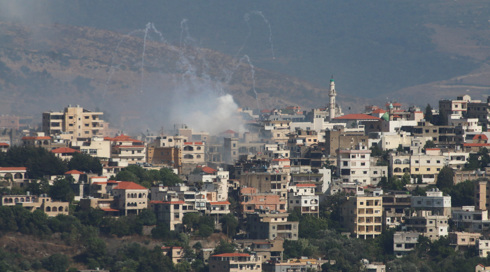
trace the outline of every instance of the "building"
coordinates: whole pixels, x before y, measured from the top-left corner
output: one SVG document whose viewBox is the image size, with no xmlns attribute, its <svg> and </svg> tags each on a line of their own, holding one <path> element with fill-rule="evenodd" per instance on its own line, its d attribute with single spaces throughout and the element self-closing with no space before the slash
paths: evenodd
<svg viewBox="0 0 490 272">
<path fill-rule="evenodd" d="M 2 206 L 15 206 L 19 205 L 24 208 L 25 208 L 31 212 L 38 210 L 42 210 L 46 215 L 50 217 L 54 217 L 60 215 L 69 215 L 69 202 L 53 201 L 50 197 L 44 196 L 18 195 L 5 195 L 1 197 L 1 202 L 0 202 Z"/>
<path fill-rule="evenodd" d="M 262 271 L 262 259 L 258 256 L 245 253 L 225 253 L 221 254 L 213 255 L 209 258 L 209 272 L 245 272 Z"/>
<path fill-rule="evenodd" d="M 280 200 L 286 201 L 288 191 L 287 187 L 290 179 L 290 176 L 286 173 L 271 173 L 267 172 L 261 173 L 249 173 L 242 173 L 240 176 L 240 185 L 243 187 L 251 187 L 256 188 L 258 193 L 274 193 L 280 196 Z"/>
<path fill-rule="evenodd" d="M 341 207 L 341 212 L 342 216 L 341 221 L 344 227 L 346 227 L 354 237 L 366 239 L 369 238 L 374 238 L 381 234 L 383 224 L 382 219 L 382 212 L 383 198 L 380 196 L 354 196 L 352 197 L 348 197 Z"/>
<path fill-rule="evenodd" d="M 249 213 L 253 213 L 258 210 L 263 210 L 276 211 L 282 213 L 287 212 L 287 204 L 285 200 L 280 200 L 280 196 L 276 194 L 272 193 L 257 193 L 257 189 L 252 187 L 245 187 L 240 189 L 240 205 L 242 214 L 244 217 Z"/>
<path fill-rule="evenodd" d="M 324 260 L 320 259 L 311 259 L 304 257 L 300 259 L 289 259 L 285 261 L 269 262 L 265 262 L 263 265 L 263 272 L 276 272 L 309 271 L 322 271 L 322 265 L 326 263 L 335 264 L 335 261 Z"/>
<path fill-rule="evenodd" d="M 479 253 L 479 257 L 482 258 L 487 258 L 489 254 L 488 254 L 490 251 L 490 240 L 479 239 L 476 244 Z"/>
<path fill-rule="evenodd" d="M 133 182 L 129 182 L 121 181 L 112 189 L 112 191 L 117 208 L 125 215 L 132 214 L 138 214 L 144 209 L 148 209 L 148 196 L 149 190 L 146 188 Z"/>
<path fill-rule="evenodd" d="M 146 147 L 145 143 L 139 140 L 134 139 L 126 135 L 122 134 L 115 137 L 105 137 L 104 140 L 111 142 L 111 158 L 131 164 L 143 163 L 146 162 Z"/>
<path fill-rule="evenodd" d="M 439 191 L 436 187 L 426 192 L 426 196 L 412 196 L 411 201 L 411 207 L 418 210 L 427 210 L 431 211 L 433 215 L 441 215 L 445 216 L 450 219 L 451 215 L 451 196 L 444 196 L 442 191 Z"/>
<path fill-rule="evenodd" d="M 249 239 L 266 239 L 273 240 L 277 238 L 287 239 L 292 240 L 298 240 L 298 230 L 299 222 L 288 222 L 288 213 L 281 213 L 264 211 L 260 211 L 251 214 L 247 214 L 247 223 L 246 228 Z"/>
<path fill-rule="evenodd" d="M 76 141 L 72 142 L 72 147 L 75 147 L 79 149 L 80 153 L 89 155 L 93 157 L 96 157 L 100 159 L 109 159 L 111 156 L 111 142 L 105 140 L 101 137 L 95 136 L 89 139 L 85 139 L 82 141 Z"/>
<path fill-rule="evenodd" d="M 297 185 L 289 187 L 288 199 L 289 205 L 289 210 L 298 210 L 301 215 L 308 215 L 319 216 L 319 195 L 316 194 L 316 184 L 297 184 Z"/>
<path fill-rule="evenodd" d="M 415 232 L 395 232 L 393 239 L 394 241 L 393 247 L 394 253 L 396 257 L 402 257 L 406 255 L 415 249 L 417 242 L 418 244 L 419 233 Z"/>
<path fill-rule="evenodd" d="M 409 216 L 405 218 L 405 226 L 406 230 L 411 231 L 415 231 L 428 238 L 432 241 L 438 240 L 440 237 L 444 237 L 448 235 L 448 217 L 441 215 L 433 215 L 431 211 L 419 210 Z"/>
<path fill-rule="evenodd" d="M 42 115 L 42 131 L 48 135 L 69 134 L 68 139 L 73 140 L 80 138 L 91 138 L 95 136 L 103 136 L 104 121 L 101 118 L 104 112 L 94 112 L 84 109 L 78 105 L 75 107 L 69 106 L 65 108 L 63 112 L 44 112 Z"/>
<path fill-rule="evenodd" d="M 168 246 L 163 246 L 161 247 L 163 256 L 167 256 L 172 259 L 173 264 L 177 264 L 181 262 L 184 258 L 185 251 L 184 250 L 182 247 L 175 246 L 171 246 L 167 247 Z"/>
<path fill-rule="evenodd" d="M 405 214 L 405 210 L 411 207 L 411 195 L 409 194 L 403 193 L 392 193 L 383 195 L 383 217 L 384 229 L 393 228 L 400 226 L 404 223 Z"/>
<path fill-rule="evenodd" d="M 448 236 L 451 245 L 456 247 L 456 249 L 462 248 L 475 247 L 478 240 L 481 238 L 482 234 L 480 233 L 457 232 L 450 232 Z"/>
<path fill-rule="evenodd" d="M 338 153 L 337 166 L 339 170 L 338 172 L 343 182 L 351 182 L 358 183 L 363 185 L 367 185 L 371 183 L 370 172 L 370 158 L 371 150 L 367 149 L 366 146 L 358 145 L 355 149 L 351 149 L 345 150 L 341 149 Z"/>
</svg>

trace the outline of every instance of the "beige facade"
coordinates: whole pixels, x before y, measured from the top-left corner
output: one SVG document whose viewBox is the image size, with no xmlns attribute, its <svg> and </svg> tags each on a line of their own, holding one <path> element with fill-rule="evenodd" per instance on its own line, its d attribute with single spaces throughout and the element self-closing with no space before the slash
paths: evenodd
<svg viewBox="0 0 490 272">
<path fill-rule="evenodd" d="M 69 202 L 54 201 L 49 197 L 43 196 L 17 195 L 6 195 L 1 197 L 1 206 L 11 206 L 20 205 L 25 208 L 32 212 L 36 210 L 41 210 L 49 216 L 54 217 L 61 214 L 65 215 L 69 215 Z"/>
<path fill-rule="evenodd" d="M 468 247 L 475 247 L 477 242 L 483 234 L 479 233 L 459 232 L 450 232 L 448 236 L 451 245 L 456 247 L 457 249 L 463 247 L 467 248 Z"/>
<path fill-rule="evenodd" d="M 75 140 L 77 138 L 91 138 L 94 136 L 103 136 L 103 132 L 102 130 L 104 121 L 101 118 L 104 112 L 94 112 L 84 109 L 78 105 L 75 107 L 69 106 L 65 108 L 63 112 L 44 112 L 42 116 L 42 130 L 48 135 L 53 135 L 65 133 L 69 134 L 71 140 Z"/>
<path fill-rule="evenodd" d="M 103 137 L 94 136 L 93 138 L 87 139 L 83 141 L 79 141 L 73 142 L 73 147 L 78 147 L 81 153 L 91 155 L 89 156 L 96 157 L 102 159 L 109 159 L 111 156 L 111 145 L 110 141 L 105 141 Z"/>
<path fill-rule="evenodd" d="M 261 211 L 250 214 L 247 214 L 247 223 L 246 228 L 248 235 L 249 239 L 268 239 L 272 240 L 278 238 L 293 240 L 298 240 L 298 232 L 299 222 L 288 222 L 289 213 L 280 213 Z"/>
<path fill-rule="evenodd" d="M 428 238 L 432 241 L 438 240 L 440 237 L 444 237 L 448 235 L 448 217 L 441 215 L 434 215 L 429 211 L 420 210 L 415 213 L 409 216 L 405 219 L 406 225 L 407 230 L 411 231 L 415 231 Z"/>
<path fill-rule="evenodd" d="M 342 222 L 344 226 L 350 230 L 352 234 L 358 238 L 374 238 L 381 234 L 383 222 L 382 221 L 382 212 L 383 200 L 381 196 L 356 196 L 352 197 L 347 197 L 347 201 L 342 206 Z"/>
<path fill-rule="evenodd" d="M 144 142 L 135 139 L 123 134 L 112 138 L 108 137 L 103 138 L 111 143 L 111 157 L 127 163 L 132 164 L 142 163 L 146 162 L 146 146 Z"/>
<path fill-rule="evenodd" d="M 280 200 L 286 201 L 288 192 L 287 188 L 290 178 L 289 174 L 283 173 L 269 173 L 266 172 L 262 173 L 243 173 L 240 177 L 240 186 L 252 187 L 256 188 L 258 193 L 268 193 L 272 192 L 280 196 Z"/>
<path fill-rule="evenodd" d="M 138 214 L 144 209 L 148 208 L 148 196 L 149 190 L 146 188 L 133 182 L 118 182 L 116 187 L 112 188 L 112 192 L 118 208 L 124 215 L 133 214 Z"/>
<path fill-rule="evenodd" d="M 182 147 L 182 163 L 185 164 L 204 164 L 205 162 L 205 143 L 203 142 L 185 142 L 183 146 Z"/>
</svg>

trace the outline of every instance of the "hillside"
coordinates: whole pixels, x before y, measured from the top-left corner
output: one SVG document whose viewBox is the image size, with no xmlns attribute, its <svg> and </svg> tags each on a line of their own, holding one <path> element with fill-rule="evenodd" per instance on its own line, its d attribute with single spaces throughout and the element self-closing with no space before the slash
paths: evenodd
<svg viewBox="0 0 490 272">
<path fill-rule="evenodd" d="M 214 102 L 205 100 L 228 93 L 232 95 L 238 105 L 245 107 L 273 108 L 288 105 L 298 105 L 306 107 L 319 107 L 324 105 L 327 100 L 326 90 L 296 78 L 254 67 L 244 58 L 238 59 L 210 50 L 188 45 L 178 46 L 156 40 L 156 33 L 148 34 L 145 40 L 142 32 L 131 35 L 122 35 L 114 32 L 83 27 L 73 27 L 57 25 L 39 26 L 35 28 L 29 28 L 18 24 L 0 23 L 0 92 L 3 98 L 0 102 L 1 114 L 28 114 L 37 115 L 46 110 L 60 110 L 68 104 L 79 104 L 88 109 L 98 109 L 106 111 L 112 122 L 130 128 L 121 120 L 148 120 L 147 126 L 159 127 L 166 124 L 164 119 L 172 114 L 168 109 L 186 108 L 194 97 L 200 97 L 192 107 Z M 354 107 L 356 100 L 343 98 L 338 99 L 346 107 Z M 337 87 L 341 90 L 343 84 L 339 82 Z"/>
</svg>

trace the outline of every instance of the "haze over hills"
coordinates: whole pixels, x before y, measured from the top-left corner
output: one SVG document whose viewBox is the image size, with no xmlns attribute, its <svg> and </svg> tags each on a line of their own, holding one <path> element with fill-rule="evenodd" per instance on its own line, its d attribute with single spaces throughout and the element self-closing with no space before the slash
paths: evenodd
<svg viewBox="0 0 490 272">
<path fill-rule="evenodd" d="M 428 102 L 434 105 L 441 98 L 451 98 L 465 91 L 477 99 L 490 94 L 489 62 L 490 58 L 489 2 L 482 0 L 448 2 L 443 0 L 389 1 L 257 1 L 237 2 L 221 1 L 112 1 L 90 2 L 38 1 L 0 1 L 0 20 L 4 21 L 0 29 L 0 91 L 3 97 L 1 113 L 36 113 L 49 109 L 58 110 L 67 104 L 80 104 L 85 107 L 104 109 L 116 124 L 148 115 L 148 123 L 139 127 L 161 125 L 162 116 L 170 116 L 177 99 L 184 109 L 192 94 L 199 93 L 199 102 L 208 97 L 218 98 L 224 93 L 231 93 L 238 105 L 263 108 L 279 107 L 290 104 L 306 107 L 319 107 L 325 105 L 329 77 L 334 74 L 339 95 L 345 95 L 336 99 L 346 111 L 359 111 L 364 104 L 375 103 L 379 105 L 391 100 L 423 106 Z M 149 21 L 155 28 L 144 30 Z M 124 120 L 120 122 L 115 117 L 122 114 Z M 144 46 L 147 56 L 141 57 Z M 208 108 L 215 102 L 211 99 Z"/>
</svg>

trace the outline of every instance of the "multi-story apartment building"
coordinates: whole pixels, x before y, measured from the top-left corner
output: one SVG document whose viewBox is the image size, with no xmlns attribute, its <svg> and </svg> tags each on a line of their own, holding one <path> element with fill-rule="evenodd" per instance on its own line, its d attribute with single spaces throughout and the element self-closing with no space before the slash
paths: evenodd
<svg viewBox="0 0 490 272">
<path fill-rule="evenodd" d="M 447 119 L 443 121 L 447 124 L 448 124 L 448 120 L 453 119 L 458 119 L 462 118 L 466 115 L 467 109 L 467 104 L 471 101 L 471 97 L 468 95 L 462 95 L 464 96 L 460 96 L 455 100 L 451 100 L 447 99 L 439 101 L 439 112 L 443 114 Z"/>
<path fill-rule="evenodd" d="M 338 154 L 337 162 L 338 172 L 343 182 L 354 182 L 362 184 L 367 185 L 371 183 L 370 172 L 370 158 L 371 150 L 367 149 L 367 147 L 362 145 L 358 145 L 355 149 L 349 149 L 347 150 L 341 149 Z"/>
<path fill-rule="evenodd" d="M 299 222 L 288 222 L 289 213 L 283 213 L 271 212 L 262 210 L 258 212 L 247 214 L 247 223 L 246 227 L 248 238 L 253 239 L 268 239 L 273 240 L 277 238 L 287 239 L 292 240 L 298 240 L 298 230 Z"/>
<path fill-rule="evenodd" d="M 486 102 L 484 101 L 472 101 L 468 102 L 466 116 L 469 118 L 478 118 L 478 120 L 479 124 L 488 126 L 490 123 L 490 96 L 488 96 Z"/>
<path fill-rule="evenodd" d="M 427 154 L 415 154 L 411 155 L 407 154 L 390 154 L 390 174 L 401 178 L 403 175 L 408 174 L 411 176 L 412 180 L 416 180 L 418 176 L 421 177 L 423 183 L 435 183 L 438 174 L 445 164 L 445 157 L 442 155 L 434 154 L 439 152 L 438 148 L 436 153 L 431 150 L 426 150 Z"/>
<path fill-rule="evenodd" d="M 336 155 L 337 149 L 353 149 L 360 144 L 366 146 L 368 142 L 368 136 L 362 131 L 357 131 L 355 132 L 346 130 L 345 128 L 340 130 L 326 130 L 325 135 L 325 150 L 326 154 L 331 156 Z"/>
<path fill-rule="evenodd" d="M 144 209 L 148 208 L 148 196 L 149 190 L 146 188 L 133 182 L 123 182 L 118 182 L 116 186 L 112 190 L 116 206 L 124 215 L 133 214 L 138 214 Z"/>
<path fill-rule="evenodd" d="M 466 231 L 475 232 L 480 232 L 487 231 L 490 227 L 490 221 L 488 217 L 488 210 L 483 210 L 475 209 L 475 206 L 461 206 L 463 207 L 452 208 L 452 220 L 454 224 L 458 229 L 462 229 Z"/>
<path fill-rule="evenodd" d="M 257 210 L 261 210 L 276 211 L 282 213 L 287 212 L 287 202 L 284 200 L 280 200 L 280 196 L 276 194 L 272 193 L 257 193 L 256 188 L 250 187 L 245 187 L 240 189 L 240 202 L 241 212 L 244 217 L 249 213 L 253 213 Z"/>
<path fill-rule="evenodd" d="M 416 244 L 418 243 L 419 233 L 415 232 L 402 232 L 398 231 L 400 232 L 395 232 L 393 239 L 393 247 L 394 253 L 396 257 L 402 257 L 408 254 L 415 249 Z"/>
<path fill-rule="evenodd" d="M 150 203 L 150 207 L 155 213 L 158 221 L 163 223 L 168 226 L 171 231 L 183 231 L 183 218 L 186 213 L 191 212 L 195 212 L 193 205 L 177 198 L 171 198 L 166 201 L 152 200 Z"/>
<path fill-rule="evenodd" d="M 319 216 L 319 195 L 316 195 L 316 184 L 297 184 L 297 185 L 289 187 L 288 199 L 289 203 L 289 210 L 297 210 L 303 215 L 308 215 Z"/>
<path fill-rule="evenodd" d="M 426 192 L 426 196 L 411 196 L 411 207 L 418 210 L 427 210 L 431 211 L 433 215 L 441 215 L 445 216 L 450 219 L 451 215 L 451 196 L 444 196 L 442 191 L 436 188 L 434 188 Z"/>
<path fill-rule="evenodd" d="M 409 231 L 415 231 L 428 238 L 432 241 L 438 240 L 440 237 L 444 237 L 448 235 L 448 217 L 443 215 L 433 215 L 431 211 L 419 210 L 415 213 L 405 218 L 405 228 Z"/>
<path fill-rule="evenodd" d="M 462 127 L 445 126 L 435 126 L 427 122 L 419 122 L 417 126 L 403 127 L 402 128 L 404 131 L 411 132 L 412 136 L 419 138 L 426 138 L 430 139 L 439 147 L 444 147 L 453 148 L 458 145 L 462 144 L 464 141 L 464 132 Z"/>
<path fill-rule="evenodd" d="M 63 112 L 44 112 L 42 116 L 42 131 L 49 135 L 55 135 L 64 133 L 69 134 L 68 138 L 71 140 L 75 140 L 77 138 L 91 138 L 94 136 L 103 136 L 104 121 L 101 118 L 104 112 L 93 112 L 85 109 L 77 105 L 76 107 L 69 106 L 65 108 Z"/>
<path fill-rule="evenodd" d="M 342 204 L 341 210 L 342 218 L 342 223 L 351 233 L 354 237 L 366 239 L 369 238 L 374 238 L 381 234 L 383 222 L 382 221 L 382 210 L 383 200 L 381 196 L 355 196 L 346 198 L 348 199 Z"/>
<path fill-rule="evenodd" d="M 182 163 L 185 164 L 204 164 L 205 160 L 205 143 L 203 142 L 184 142 L 182 148 Z"/>
<path fill-rule="evenodd" d="M 114 158 L 120 161 L 126 162 L 129 164 L 133 164 L 142 163 L 146 162 L 146 146 L 144 142 L 134 139 L 133 139 L 127 135 L 122 134 L 113 138 L 109 137 L 105 137 L 104 140 L 111 142 L 111 158 Z"/>
<path fill-rule="evenodd" d="M 93 157 L 96 157 L 100 159 L 109 159 L 111 156 L 111 142 L 105 140 L 101 137 L 95 136 L 94 137 L 87 139 L 83 141 L 76 141 L 72 142 L 72 147 L 78 148 L 80 152 L 84 154 L 88 154 Z"/>
<path fill-rule="evenodd" d="M 481 237 L 482 235 L 481 233 L 461 232 L 450 232 L 448 235 L 449 240 L 451 245 L 456 247 L 456 249 L 462 248 L 475 247 L 477 242 Z"/>
<path fill-rule="evenodd" d="M 280 196 L 280 200 L 287 201 L 287 188 L 290 178 L 290 176 L 286 173 L 271 173 L 267 172 L 259 173 L 252 173 L 242 173 L 240 176 L 240 186 L 252 187 L 256 188 L 258 193 L 268 193 L 272 192 Z"/>
<path fill-rule="evenodd" d="M 405 210 L 411 207 L 411 195 L 400 192 L 401 193 L 392 193 L 383 195 L 383 217 L 384 229 L 393 228 L 400 226 L 404 223 L 405 214 Z"/>
</svg>

